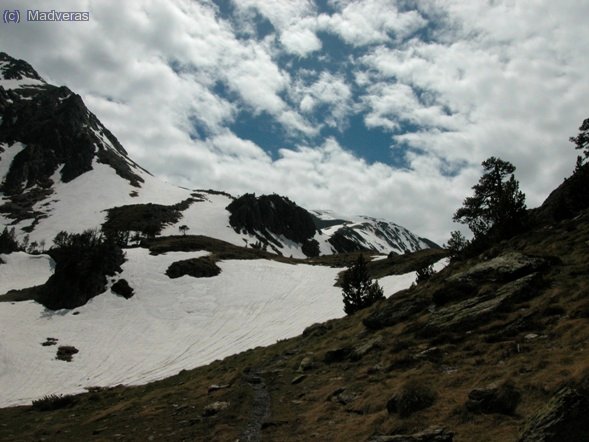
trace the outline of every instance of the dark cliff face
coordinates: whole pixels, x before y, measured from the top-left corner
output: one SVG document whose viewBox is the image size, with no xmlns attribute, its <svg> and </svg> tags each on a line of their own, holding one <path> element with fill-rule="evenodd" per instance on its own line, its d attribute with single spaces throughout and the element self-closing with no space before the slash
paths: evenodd
<svg viewBox="0 0 589 442">
<path fill-rule="evenodd" d="M 81 97 L 67 88 L 46 84 L 30 65 L 21 60 L 16 60 L 0 52 L 0 77 L 6 80 L 36 80 L 13 89 L 6 89 L 0 86 L 0 145 L 5 147 L 22 142 L 23 148 L 13 159 L 0 191 L 9 197 L 9 202 L 0 207 L 0 211 L 15 219 L 31 218 L 37 215 L 31 210 L 33 204 L 52 192 L 53 176 L 59 169 L 62 182 L 68 182 L 91 170 L 94 160 L 112 167 L 118 175 L 137 188 L 143 180 L 136 172 L 139 167 L 128 158 L 126 152 L 113 134 L 102 125 L 96 116 L 87 109 Z"/>
<path fill-rule="evenodd" d="M 281 235 L 292 241 L 303 244 L 311 240 L 317 231 L 311 214 L 288 199 L 275 194 L 257 197 L 253 194 L 245 194 L 231 203 L 226 209 L 231 213 L 229 220 L 232 227 L 238 232 L 246 232 L 250 234 L 258 234 L 266 237 L 270 234 Z"/>
<path fill-rule="evenodd" d="M 574 172 L 570 177 L 566 178 L 562 184 L 551 193 L 540 207 L 530 211 L 531 221 L 541 224 L 564 220 L 571 218 L 581 211 L 589 208 L 589 163 L 584 165 Z"/>
<path fill-rule="evenodd" d="M 23 60 L 18 60 L 11 57 L 7 54 L 3 52 L 0 52 L 0 63 L 7 63 L 0 69 L 0 73 L 6 80 L 19 80 L 27 78 L 43 81 L 39 74 L 34 70 L 30 64 Z"/>
</svg>

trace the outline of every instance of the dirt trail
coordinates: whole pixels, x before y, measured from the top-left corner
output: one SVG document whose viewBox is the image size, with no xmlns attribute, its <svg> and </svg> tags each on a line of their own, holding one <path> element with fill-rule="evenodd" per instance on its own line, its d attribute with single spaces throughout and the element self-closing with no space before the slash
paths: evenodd
<svg viewBox="0 0 589 442">
<path fill-rule="evenodd" d="M 239 442 L 259 442 L 261 439 L 261 431 L 263 423 L 266 421 L 270 414 L 270 396 L 267 390 L 265 379 L 257 372 L 246 374 L 244 380 L 250 385 L 253 390 L 253 400 L 249 420 L 239 438 Z"/>
</svg>

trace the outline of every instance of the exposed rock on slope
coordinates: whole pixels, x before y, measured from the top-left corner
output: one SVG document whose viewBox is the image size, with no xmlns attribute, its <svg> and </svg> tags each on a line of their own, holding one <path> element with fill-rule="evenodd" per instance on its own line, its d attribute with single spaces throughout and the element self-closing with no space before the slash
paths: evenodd
<svg viewBox="0 0 589 442">
<path fill-rule="evenodd" d="M 287 239 L 304 245 L 312 241 L 317 230 L 310 214 L 304 209 L 298 206 L 287 198 L 274 194 L 257 197 L 253 194 L 246 194 L 228 204 L 227 209 L 230 213 L 229 220 L 232 227 L 238 232 L 243 232 L 255 235 L 266 244 L 281 246 L 280 241 L 273 235 L 282 236 Z M 317 256 L 319 251 L 316 245 L 316 253 L 311 252 L 312 246 L 308 245 L 309 252 L 308 256 Z"/>
</svg>

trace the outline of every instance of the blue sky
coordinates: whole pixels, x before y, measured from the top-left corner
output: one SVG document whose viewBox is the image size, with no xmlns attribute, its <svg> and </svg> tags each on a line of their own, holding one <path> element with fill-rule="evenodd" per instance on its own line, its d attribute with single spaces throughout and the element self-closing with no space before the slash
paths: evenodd
<svg viewBox="0 0 589 442">
<path fill-rule="evenodd" d="M 474 2 L 465 0 L 171 0 L 45 0 L 44 9 L 90 11 L 90 22 L 0 24 L 0 49 L 31 63 L 49 82 L 70 87 L 119 139 L 133 158 L 156 175 L 183 186 L 215 188 L 237 194 L 247 192 L 284 194 L 306 208 L 323 208 L 346 214 L 362 214 L 390 219 L 436 241 L 444 242 L 455 227 L 450 219 L 480 176 L 480 162 L 493 154 L 513 163 L 529 206 L 536 206 L 572 171 L 576 153 L 568 141 L 587 114 L 589 61 L 584 43 L 589 40 L 589 3 L 576 0 L 520 2 L 504 0 Z M 39 8 L 41 3 L 30 0 L 3 0 L 3 7 L 12 9 Z"/>
</svg>

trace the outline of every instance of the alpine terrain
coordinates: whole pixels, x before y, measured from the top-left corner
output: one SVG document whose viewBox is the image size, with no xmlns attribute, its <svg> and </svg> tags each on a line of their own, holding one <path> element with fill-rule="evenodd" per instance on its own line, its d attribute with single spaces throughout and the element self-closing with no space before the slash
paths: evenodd
<svg viewBox="0 0 589 442">
<path fill-rule="evenodd" d="M 305 210 L 283 196 L 246 194 L 236 197 L 213 190 L 189 190 L 162 183 L 130 159 L 116 139 L 69 89 L 47 85 L 28 64 L 4 54 L 0 56 L 0 166 L 2 230 L 0 237 L 0 440 L 105 440 L 458 442 L 462 441 L 581 442 L 589 440 L 589 118 L 571 140 L 582 153 L 573 172 L 538 208 L 527 209 L 511 164 L 493 156 L 483 162 L 484 175 L 454 217 L 474 232 L 471 241 L 454 231 L 445 250 L 391 222 L 361 216 L 347 217 L 325 210 Z"/>
<path fill-rule="evenodd" d="M 0 58 L 0 243 L 0 316 L 0 406 L 25 404 L 49 394 L 82 392 L 89 387 L 147 383 L 243 350 L 299 334 L 308 324 L 344 315 L 340 289 L 334 286 L 339 272 L 352 258 L 336 256 L 343 252 L 395 255 L 436 249 L 429 259 L 442 259 L 438 246 L 393 223 L 365 217 L 336 217 L 326 211 L 308 211 L 283 196 L 245 194 L 237 198 L 222 191 L 185 189 L 162 182 L 131 160 L 117 139 L 85 106 L 81 98 L 69 89 L 47 84 L 28 63 L 1 53 Z M 414 268 L 407 268 L 402 276 L 388 276 L 380 281 L 389 294 L 414 282 Z M 69 362 L 60 361 L 61 352 L 68 352 Z"/>
</svg>

